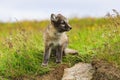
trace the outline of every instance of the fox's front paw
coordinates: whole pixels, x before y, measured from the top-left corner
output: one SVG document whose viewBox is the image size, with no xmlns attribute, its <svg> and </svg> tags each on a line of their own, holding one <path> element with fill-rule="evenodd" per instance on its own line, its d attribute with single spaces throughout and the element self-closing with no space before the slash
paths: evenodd
<svg viewBox="0 0 120 80">
<path fill-rule="evenodd" d="M 42 63 L 41 66 L 43 67 L 47 67 L 48 63 Z"/>
</svg>

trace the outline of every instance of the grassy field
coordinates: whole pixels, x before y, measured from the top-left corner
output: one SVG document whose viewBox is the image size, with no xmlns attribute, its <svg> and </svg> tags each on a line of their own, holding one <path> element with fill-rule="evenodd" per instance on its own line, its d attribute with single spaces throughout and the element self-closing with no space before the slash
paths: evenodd
<svg viewBox="0 0 120 80">
<path fill-rule="evenodd" d="M 40 75 L 44 75 L 55 67 L 58 66 L 56 65 L 54 57 L 51 57 L 49 62 L 49 66 L 46 68 L 41 67 L 42 60 L 44 47 L 43 41 L 42 34 L 46 26 L 50 23 L 47 19 L 43 21 L 23 21 L 19 22 L 19 21 L 13 23 L 7 22 L 5 23 L 1 22 L 0 25 L 0 79 L 12 79 L 17 77 L 34 75 L 32 76 Z M 70 24 L 73 28 L 69 33 L 68 31 L 69 39 L 69 48 L 71 48 L 75 49 L 79 51 L 79 55 L 70 55 L 63 57 L 63 63 L 68 65 L 71 66 L 79 62 L 91 62 L 95 59 L 104 60 L 119 67 L 120 69 L 120 22 L 120 18 L 119 14 L 115 11 L 114 12 L 114 17 L 109 14 L 104 18 L 81 18 L 83 19 L 75 18 L 69 20 Z"/>
</svg>

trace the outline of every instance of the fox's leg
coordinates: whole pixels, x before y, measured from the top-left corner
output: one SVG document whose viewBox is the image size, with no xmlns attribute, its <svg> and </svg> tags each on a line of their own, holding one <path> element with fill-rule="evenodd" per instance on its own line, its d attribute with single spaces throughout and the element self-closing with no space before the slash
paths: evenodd
<svg viewBox="0 0 120 80">
<path fill-rule="evenodd" d="M 68 41 L 64 43 L 63 48 L 63 57 L 64 55 L 65 57 L 66 53 L 65 51 L 68 45 Z"/>
<path fill-rule="evenodd" d="M 56 63 L 61 63 L 62 61 L 63 50 L 62 46 L 58 46 L 56 49 Z"/>
<path fill-rule="evenodd" d="M 56 48 L 52 48 L 51 50 L 51 54 L 50 57 L 55 57 L 56 55 Z"/>
<path fill-rule="evenodd" d="M 45 46 L 45 52 L 44 53 L 42 66 L 47 66 L 50 55 L 51 51 L 51 47 L 49 46 Z"/>
</svg>

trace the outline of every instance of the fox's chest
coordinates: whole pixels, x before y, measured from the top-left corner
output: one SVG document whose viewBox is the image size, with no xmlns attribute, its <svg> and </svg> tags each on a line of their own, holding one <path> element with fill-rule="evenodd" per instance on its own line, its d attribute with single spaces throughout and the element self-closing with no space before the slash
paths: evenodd
<svg viewBox="0 0 120 80">
<path fill-rule="evenodd" d="M 49 43 L 53 45 L 54 46 L 62 45 L 63 42 L 61 37 L 53 37 Z"/>
<path fill-rule="evenodd" d="M 51 46 L 55 46 L 54 47 L 62 44 L 61 43 L 60 41 L 52 41 L 49 43 L 53 45 Z"/>
<path fill-rule="evenodd" d="M 68 41 L 67 35 L 63 34 L 62 35 L 58 35 L 51 37 L 51 39 L 49 43 L 50 44 L 52 44 L 54 46 L 62 45 L 66 42 Z"/>
</svg>

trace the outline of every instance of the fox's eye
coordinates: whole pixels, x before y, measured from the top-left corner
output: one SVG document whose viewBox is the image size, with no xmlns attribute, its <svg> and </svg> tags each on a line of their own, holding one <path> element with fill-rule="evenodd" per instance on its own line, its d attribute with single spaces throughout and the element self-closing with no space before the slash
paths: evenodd
<svg viewBox="0 0 120 80">
<path fill-rule="evenodd" d="M 65 24 L 61 24 L 62 27 L 65 27 Z"/>
</svg>

